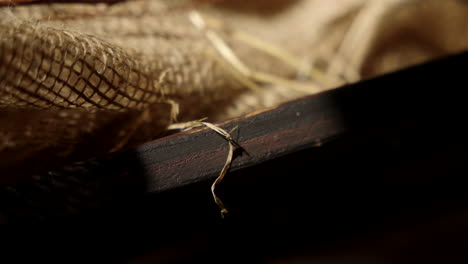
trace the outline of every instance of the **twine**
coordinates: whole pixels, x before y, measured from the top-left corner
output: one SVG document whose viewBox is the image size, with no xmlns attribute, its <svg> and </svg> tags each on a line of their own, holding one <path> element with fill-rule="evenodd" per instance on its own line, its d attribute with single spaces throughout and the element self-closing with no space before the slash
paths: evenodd
<svg viewBox="0 0 468 264">
<path fill-rule="evenodd" d="M 215 132 L 220 135 L 228 142 L 229 146 L 228 154 L 224 165 L 220 173 L 211 186 L 211 191 L 214 201 L 220 209 L 221 217 L 224 218 L 229 212 L 222 201 L 217 195 L 215 191 L 217 186 L 221 183 L 230 167 L 233 159 L 234 152 L 239 146 L 233 139 L 230 134 L 234 131 L 237 127 L 236 127 L 229 133 L 220 127 L 208 122 L 202 121 L 206 119 L 197 120 L 188 122 L 175 124 L 171 125 L 168 129 L 175 129 L 185 131 L 198 127 L 203 126 L 207 127 Z"/>
</svg>

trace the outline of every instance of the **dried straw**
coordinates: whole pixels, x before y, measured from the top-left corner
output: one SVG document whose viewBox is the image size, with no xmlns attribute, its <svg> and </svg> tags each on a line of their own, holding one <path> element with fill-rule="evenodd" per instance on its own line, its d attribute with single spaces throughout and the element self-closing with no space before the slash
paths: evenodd
<svg viewBox="0 0 468 264">
<path fill-rule="evenodd" d="M 221 216 L 223 219 L 225 215 L 228 214 L 228 211 L 221 199 L 217 196 L 215 192 L 217 185 L 221 183 L 230 167 L 233 159 L 233 155 L 235 150 L 239 146 L 233 139 L 229 133 L 220 127 L 208 122 L 202 120 L 206 119 L 199 120 L 187 122 L 170 125 L 168 129 L 173 130 L 177 129 L 178 130 L 187 131 L 196 127 L 205 126 L 222 136 L 228 142 L 229 146 L 228 155 L 226 159 L 225 163 L 221 171 L 218 176 L 212 184 L 211 189 L 212 195 L 215 202 L 221 210 Z M 236 127 L 230 132 L 232 133 L 237 127 Z"/>
</svg>

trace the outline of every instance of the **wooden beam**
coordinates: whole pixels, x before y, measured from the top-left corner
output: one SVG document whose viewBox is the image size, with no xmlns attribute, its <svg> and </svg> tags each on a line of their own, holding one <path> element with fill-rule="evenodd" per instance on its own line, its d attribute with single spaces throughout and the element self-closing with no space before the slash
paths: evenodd
<svg viewBox="0 0 468 264">
<path fill-rule="evenodd" d="M 237 128 L 232 135 L 233 139 L 242 147 L 242 151 L 236 153 L 231 167 L 231 171 L 250 166 L 302 149 L 319 146 L 344 131 L 345 127 L 341 122 L 340 113 L 328 102 L 318 95 L 291 102 L 274 108 L 252 114 L 218 125 L 227 131 Z M 210 129 L 204 128 L 196 131 L 181 133 L 145 144 L 137 148 L 134 152 L 144 169 L 146 192 L 157 192 L 212 178 L 218 175 L 226 159 L 228 148 L 227 141 Z"/>
</svg>

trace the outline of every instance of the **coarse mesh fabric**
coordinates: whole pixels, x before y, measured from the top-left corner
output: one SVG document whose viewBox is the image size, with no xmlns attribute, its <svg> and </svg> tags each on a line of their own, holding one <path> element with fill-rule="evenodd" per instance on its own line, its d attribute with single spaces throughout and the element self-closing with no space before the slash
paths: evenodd
<svg viewBox="0 0 468 264">
<path fill-rule="evenodd" d="M 0 1 L 0 182 L 7 181 L 9 175 L 27 175 L 75 161 L 83 160 L 160 137 L 170 124 L 208 117 L 211 122 L 222 121 L 290 100 L 426 61 L 441 56 L 465 50 L 468 45 L 468 6 L 464 1 L 412 0 L 297 0 L 289 1 L 271 0 L 245 1 L 223 0 L 174 0 L 82 1 L 78 3 L 54 3 L 50 1 Z M 238 60 L 250 70 L 246 73 L 232 63 L 208 34 L 215 34 Z M 204 19 L 205 28 L 201 28 L 193 20 L 194 13 Z"/>
</svg>

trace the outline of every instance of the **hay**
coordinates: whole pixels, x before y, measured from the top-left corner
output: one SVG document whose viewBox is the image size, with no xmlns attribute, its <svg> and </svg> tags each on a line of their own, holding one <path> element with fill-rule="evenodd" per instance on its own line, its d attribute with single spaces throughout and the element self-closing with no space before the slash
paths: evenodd
<svg viewBox="0 0 468 264">
<path fill-rule="evenodd" d="M 185 131 L 187 131 L 200 126 L 205 126 L 212 130 L 223 137 L 227 141 L 229 145 L 228 154 L 224 165 L 221 171 L 218 176 L 212 184 L 211 189 L 212 195 L 215 202 L 220 209 L 221 217 L 224 218 L 229 212 L 220 198 L 216 195 L 216 189 L 217 185 L 221 183 L 228 171 L 233 160 L 234 152 L 236 148 L 240 147 L 233 139 L 230 134 L 238 127 L 234 127 L 231 132 L 227 132 L 223 129 L 211 123 L 203 121 L 206 119 L 202 119 L 200 120 L 193 121 L 182 123 L 173 124 L 167 128 L 173 130 L 175 129 Z"/>
<path fill-rule="evenodd" d="M 322 91 L 319 87 L 315 86 L 310 83 L 306 84 L 292 80 L 284 79 L 269 73 L 253 71 L 247 65 L 243 63 L 233 51 L 214 30 L 207 29 L 205 21 L 199 13 L 192 11 L 189 15 L 192 22 L 196 27 L 205 32 L 206 37 L 210 40 L 213 45 L 220 54 L 238 74 L 234 75 L 240 77 L 239 81 L 247 85 L 252 90 L 259 90 L 258 86 L 253 83 L 256 82 L 261 82 L 268 85 L 278 85 L 287 87 L 304 93 L 305 94 L 312 94 Z M 299 63 L 295 60 L 293 56 L 288 54 L 279 48 L 250 36 L 241 33 L 242 38 L 237 38 L 259 50 L 266 52 L 283 60 L 286 64 L 290 64 L 300 70 Z M 316 70 L 311 72 L 315 73 L 321 78 L 325 75 L 323 75 Z M 234 36 L 239 36 L 239 34 L 235 34 Z M 321 79 L 321 81 L 325 82 L 325 80 Z"/>
</svg>

